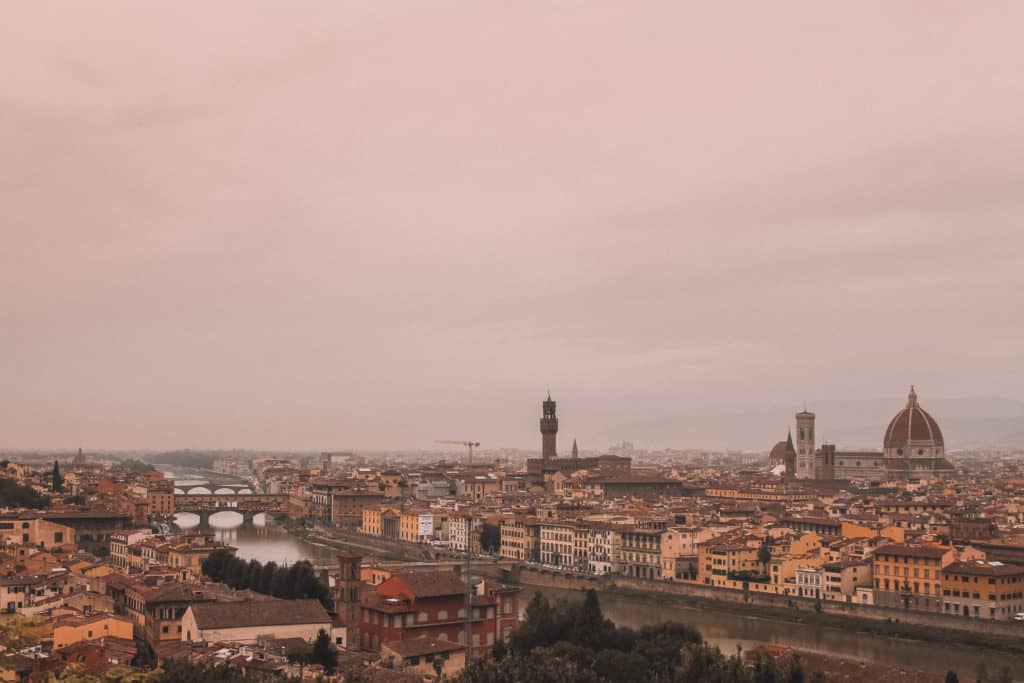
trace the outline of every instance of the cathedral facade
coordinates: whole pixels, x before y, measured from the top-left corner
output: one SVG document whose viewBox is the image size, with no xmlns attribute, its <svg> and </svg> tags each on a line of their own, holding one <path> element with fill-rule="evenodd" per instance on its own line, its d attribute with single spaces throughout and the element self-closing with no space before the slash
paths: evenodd
<svg viewBox="0 0 1024 683">
<path fill-rule="evenodd" d="M 816 449 L 814 434 L 815 415 L 805 410 L 796 414 L 796 440 L 795 445 L 791 433 L 787 439 L 776 444 L 769 456 L 771 466 L 781 470 L 784 476 L 797 479 L 838 480 L 865 480 L 873 482 L 902 481 L 942 478 L 953 473 L 954 467 L 945 457 L 943 435 L 935 419 L 920 406 L 915 389 L 911 387 L 906 406 L 893 417 L 885 431 L 882 451 L 837 451 L 834 445 L 825 444 Z"/>
</svg>

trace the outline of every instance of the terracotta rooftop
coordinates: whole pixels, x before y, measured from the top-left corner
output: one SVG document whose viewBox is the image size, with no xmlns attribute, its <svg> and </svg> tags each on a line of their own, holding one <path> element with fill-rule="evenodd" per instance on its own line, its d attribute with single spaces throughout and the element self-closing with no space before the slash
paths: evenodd
<svg viewBox="0 0 1024 683">
<path fill-rule="evenodd" d="M 265 601 L 196 603 L 190 607 L 200 628 L 205 629 L 216 629 L 261 626 L 308 624 L 331 624 L 330 617 L 318 600 L 277 600 Z"/>
<path fill-rule="evenodd" d="M 465 583 L 452 572 L 446 571 L 419 571 L 396 574 L 377 589 L 383 595 L 389 594 L 390 582 L 399 581 L 407 587 L 412 593 L 409 597 L 413 599 L 457 595 L 462 595 L 465 590 Z"/>
<path fill-rule="evenodd" d="M 913 546 L 902 544 L 889 544 L 879 548 L 875 553 L 875 557 L 888 556 L 914 557 L 938 559 L 951 549 L 950 548 L 934 546 Z"/>
<path fill-rule="evenodd" d="M 1011 564 L 995 563 L 977 561 L 973 562 L 954 562 L 943 569 L 944 573 L 951 574 L 963 574 L 992 577 L 1018 575 L 1024 574 L 1024 567 Z"/>
</svg>

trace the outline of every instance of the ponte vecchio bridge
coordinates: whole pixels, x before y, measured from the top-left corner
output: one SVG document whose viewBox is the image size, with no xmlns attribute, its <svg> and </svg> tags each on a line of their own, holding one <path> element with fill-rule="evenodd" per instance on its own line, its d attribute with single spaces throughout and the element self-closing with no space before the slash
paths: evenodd
<svg viewBox="0 0 1024 683">
<path fill-rule="evenodd" d="M 280 494 L 254 495 L 253 494 L 175 494 L 174 498 L 176 511 L 193 513 L 199 515 L 201 523 L 207 523 L 210 515 L 223 511 L 228 511 L 240 513 L 246 522 L 251 522 L 253 516 L 260 513 L 286 513 L 288 496 Z"/>
</svg>

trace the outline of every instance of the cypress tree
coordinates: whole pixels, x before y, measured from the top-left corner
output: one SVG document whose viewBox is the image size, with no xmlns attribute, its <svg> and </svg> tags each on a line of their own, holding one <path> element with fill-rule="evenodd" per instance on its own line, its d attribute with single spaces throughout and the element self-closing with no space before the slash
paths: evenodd
<svg viewBox="0 0 1024 683">
<path fill-rule="evenodd" d="M 55 459 L 53 466 L 51 488 L 56 493 L 63 493 L 64 489 L 63 483 L 63 479 L 60 473 L 58 462 Z"/>
<path fill-rule="evenodd" d="M 328 633 L 324 629 L 320 629 L 314 643 L 312 652 L 309 658 L 310 663 L 323 665 L 328 674 L 333 674 L 337 667 L 337 655 L 333 644 Z"/>
<path fill-rule="evenodd" d="M 260 574 L 259 588 L 252 587 L 259 592 L 265 594 L 271 594 L 273 576 L 277 570 L 277 566 L 275 562 L 271 561 L 262 567 Z"/>
</svg>

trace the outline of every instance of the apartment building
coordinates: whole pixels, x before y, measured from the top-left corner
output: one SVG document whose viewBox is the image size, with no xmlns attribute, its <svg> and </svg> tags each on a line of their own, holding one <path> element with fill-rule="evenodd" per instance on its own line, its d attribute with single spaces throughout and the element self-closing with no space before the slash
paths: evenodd
<svg viewBox="0 0 1024 683">
<path fill-rule="evenodd" d="M 943 613 L 978 619 L 1007 620 L 1024 611 L 1024 566 L 976 560 L 954 562 L 942 568 L 942 589 Z"/>
<path fill-rule="evenodd" d="M 576 531 L 574 525 L 567 523 L 545 522 L 540 525 L 540 551 L 539 560 L 542 564 L 565 570 L 571 570 L 578 569 L 575 551 L 576 543 Z"/>
<path fill-rule="evenodd" d="M 661 576 L 664 581 L 696 581 L 698 577 L 697 565 L 698 561 L 698 545 L 712 537 L 712 531 L 706 528 L 673 526 L 667 528 L 661 536 Z"/>
<path fill-rule="evenodd" d="M 873 578 L 875 591 L 874 598 L 875 604 L 890 607 L 901 607 L 940 612 L 943 608 L 942 582 L 942 569 L 956 560 L 956 550 L 948 546 L 924 545 L 888 544 L 876 550 L 873 556 Z"/>
<path fill-rule="evenodd" d="M 660 580 L 662 576 L 661 549 L 662 545 L 661 537 L 665 533 L 665 529 L 649 528 L 632 528 L 623 530 L 620 535 L 620 544 L 618 554 L 618 572 L 628 577 Z"/>
<path fill-rule="evenodd" d="M 621 544 L 621 529 L 611 524 L 596 522 L 584 522 L 587 534 L 587 572 L 597 575 L 615 573 Z"/>
</svg>

